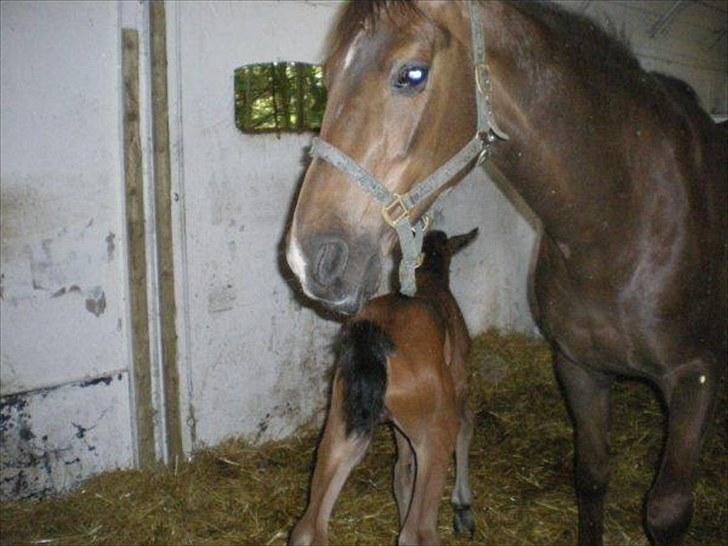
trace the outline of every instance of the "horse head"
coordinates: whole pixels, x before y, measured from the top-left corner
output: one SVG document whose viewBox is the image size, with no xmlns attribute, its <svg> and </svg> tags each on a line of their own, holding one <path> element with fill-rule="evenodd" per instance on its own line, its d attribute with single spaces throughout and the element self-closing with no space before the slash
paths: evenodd
<svg viewBox="0 0 728 546">
<path fill-rule="evenodd" d="M 475 79 L 472 67 L 468 12 L 465 3 L 437 2 L 392 2 L 369 0 L 348 3 L 341 16 L 324 69 L 328 100 L 320 134 L 321 140 L 335 147 L 369 173 L 392 194 L 403 194 L 419 181 L 429 176 L 466 145 L 476 131 Z M 316 156 L 308 168 L 301 188 L 287 241 L 287 260 L 307 295 L 340 312 L 353 314 L 378 288 L 382 274 L 382 259 L 390 253 L 396 240 L 395 233 L 382 215 L 382 205 L 350 180 L 350 175 Z M 410 210 L 413 223 L 444 188 L 440 188 Z M 449 183 L 458 181 L 459 172 Z"/>
</svg>

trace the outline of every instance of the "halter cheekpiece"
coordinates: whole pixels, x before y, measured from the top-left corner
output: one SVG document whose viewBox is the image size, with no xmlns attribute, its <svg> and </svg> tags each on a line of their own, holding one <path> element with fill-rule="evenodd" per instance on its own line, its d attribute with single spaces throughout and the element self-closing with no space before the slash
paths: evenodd
<svg viewBox="0 0 728 546">
<path fill-rule="evenodd" d="M 468 144 L 430 175 L 404 194 L 392 193 L 370 173 L 336 147 L 320 138 L 314 138 L 310 152 L 313 157 L 319 157 L 343 172 L 362 189 L 368 193 L 383 205 L 381 213 L 386 223 L 397 232 L 402 254 L 399 270 L 400 292 L 411 297 L 416 293 L 415 270 L 419 265 L 423 237 L 430 224 L 429 217 L 425 214 L 413 224 L 410 215 L 411 210 L 451 180 L 474 159 L 480 164 L 488 158 L 492 144 L 498 140 L 508 140 L 509 136 L 499 128 L 494 119 L 489 99 L 492 87 L 486 60 L 485 46 L 479 10 L 475 0 L 469 2 L 474 72 L 476 85 L 477 125 L 476 133 Z"/>
</svg>

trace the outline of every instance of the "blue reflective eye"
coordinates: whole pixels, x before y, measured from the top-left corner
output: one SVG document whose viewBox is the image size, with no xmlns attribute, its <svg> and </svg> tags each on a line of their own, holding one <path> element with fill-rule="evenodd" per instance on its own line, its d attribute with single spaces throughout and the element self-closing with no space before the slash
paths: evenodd
<svg viewBox="0 0 728 546">
<path fill-rule="evenodd" d="M 420 68 L 415 68 L 417 69 L 412 69 L 408 70 L 406 76 L 409 83 L 414 85 L 419 83 L 424 80 L 425 76 L 425 70 Z"/>
<path fill-rule="evenodd" d="M 406 66 L 401 69 L 394 82 L 394 86 L 399 89 L 414 89 L 423 84 L 427 79 L 429 68 L 424 66 Z"/>
</svg>

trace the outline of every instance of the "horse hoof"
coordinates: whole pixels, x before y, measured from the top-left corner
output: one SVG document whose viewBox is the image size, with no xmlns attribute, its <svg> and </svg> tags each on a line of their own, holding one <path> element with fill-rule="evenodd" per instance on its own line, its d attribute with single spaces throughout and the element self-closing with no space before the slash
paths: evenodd
<svg viewBox="0 0 728 546">
<path fill-rule="evenodd" d="M 471 540 L 474 536 L 475 530 L 475 523 L 470 506 L 461 506 L 459 507 L 453 506 L 454 513 L 453 522 L 454 531 L 456 535 L 468 535 Z"/>
</svg>

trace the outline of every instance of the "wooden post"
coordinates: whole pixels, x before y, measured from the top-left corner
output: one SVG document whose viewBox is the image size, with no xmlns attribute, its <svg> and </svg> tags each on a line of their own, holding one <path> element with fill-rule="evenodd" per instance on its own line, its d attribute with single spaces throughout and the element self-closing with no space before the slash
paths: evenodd
<svg viewBox="0 0 728 546">
<path fill-rule="evenodd" d="M 152 98 L 152 119 L 157 246 L 159 278 L 159 301 L 162 350 L 162 367 L 168 460 L 173 461 L 183 457 L 180 405 L 179 376 L 177 364 L 176 306 L 174 280 L 172 218 L 172 201 L 170 145 L 168 118 L 167 62 L 165 6 L 163 0 L 153 0 L 150 4 L 150 15 Z"/>
<path fill-rule="evenodd" d="M 123 124 L 125 188 L 128 255 L 128 271 L 130 282 L 130 298 L 133 377 L 138 464 L 142 468 L 148 468 L 155 463 L 154 414 L 152 401 L 150 348 L 147 291 L 144 197 L 140 127 L 139 82 L 139 39 L 137 30 L 122 29 L 122 42 L 123 105 L 124 111 Z"/>
</svg>

